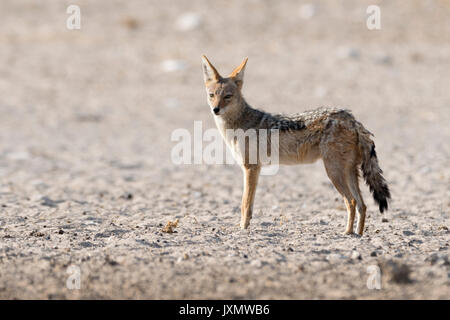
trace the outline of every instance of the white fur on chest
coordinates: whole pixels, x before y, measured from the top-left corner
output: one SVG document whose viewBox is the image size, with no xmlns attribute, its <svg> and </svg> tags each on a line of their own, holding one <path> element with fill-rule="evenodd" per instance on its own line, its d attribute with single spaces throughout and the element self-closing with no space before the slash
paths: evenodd
<svg viewBox="0 0 450 320">
<path fill-rule="evenodd" d="M 227 129 L 227 127 L 225 121 L 219 116 L 215 116 L 217 117 L 214 117 L 216 125 L 220 132 L 222 137 L 226 143 L 227 146 L 232 153 L 233 158 L 235 159 L 238 164 L 243 164 L 244 162 L 244 158 L 245 150 L 242 150 L 241 146 L 237 139 L 234 139 L 233 129 Z M 227 130 L 229 130 L 229 131 L 227 135 Z"/>
</svg>

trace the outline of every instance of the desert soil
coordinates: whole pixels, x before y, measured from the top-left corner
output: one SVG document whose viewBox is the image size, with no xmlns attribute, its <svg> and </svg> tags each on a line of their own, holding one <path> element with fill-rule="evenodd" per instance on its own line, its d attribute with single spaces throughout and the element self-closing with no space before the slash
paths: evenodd
<svg viewBox="0 0 450 320">
<path fill-rule="evenodd" d="M 0 11 L 0 299 L 68 299 L 140 298 L 160 299 L 370 299 L 449 299 L 450 288 L 449 245 L 450 173 L 450 5 L 448 1 L 313 1 L 309 4 L 296 1 L 86 1 L 76 1 L 81 9 L 81 30 L 66 30 L 67 6 L 74 1 L 1 0 Z M 193 132 L 194 121 L 202 121 L 203 130 L 214 127 L 213 117 L 207 105 L 200 65 L 200 55 L 205 53 L 225 76 L 248 55 L 249 59 L 243 91 L 249 104 L 273 112 L 292 113 L 320 106 L 347 107 L 375 136 L 379 161 L 393 193 L 388 213 L 380 214 L 366 186 L 360 183 L 369 212 L 364 237 L 343 235 L 346 214 L 343 201 L 326 176 L 322 162 L 300 166 L 281 167 L 278 175 L 261 177 L 256 196 L 254 215 L 249 230 L 239 230 L 239 209 L 242 186 L 241 169 L 231 165 L 175 165 L 171 159 L 171 132 L 181 127 Z M 366 29 L 366 7 L 374 3 L 381 7 L 381 30 Z M 368 289 L 369 271 L 381 267 L 381 290 Z M 80 289 L 69 289 L 66 282 L 75 268 L 80 268 Z M 168 221 L 178 220 L 175 234 L 161 231 Z"/>
</svg>

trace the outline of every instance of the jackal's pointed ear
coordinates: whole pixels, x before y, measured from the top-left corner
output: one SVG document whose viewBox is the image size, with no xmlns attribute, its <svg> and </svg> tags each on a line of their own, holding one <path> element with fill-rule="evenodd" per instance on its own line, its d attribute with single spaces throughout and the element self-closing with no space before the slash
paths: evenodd
<svg viewBox="0 0 450 320">
<path fill-rule="evenodd" d="M 206 56 L 203 55 L 202 58 L 202 66 L 205 84 L 206 83 L 210 81 L 217 81 L 221 79 L 221 77 L 220 75 L 215 68 L 206 57 Z"/>
<path fill-rule="evenodd" d="M 229 77 L 234 81 L 239 88 L 242 88 L 244 75 L 245 68 L 248 60 L 247 56 L 240 65 L 236 68 L 233 71 L 230 75 Z"/>
</svg>

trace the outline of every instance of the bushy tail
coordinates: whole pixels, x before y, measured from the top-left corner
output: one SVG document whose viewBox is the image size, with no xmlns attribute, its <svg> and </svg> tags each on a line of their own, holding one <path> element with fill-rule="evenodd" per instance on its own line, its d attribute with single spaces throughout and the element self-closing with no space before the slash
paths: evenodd
<svg viewBox="0 0 450 320">
<path fill-rule="evenodd" d="M 358 132 L 359 148 L 361 153 L 362 161 L 361 167 L 363 174 L 363 176 L 373 195 L 375 202 L 379 205 L 379 209 L 381 213 L 388 209 L 388 201 L 391 197 L 388 185 L 382 174 L 383 172 L 379 166 L 375 149 L 375 145 L 370 137 L 371 133 L 367 130 L 358 122 Z"/>
</svg>

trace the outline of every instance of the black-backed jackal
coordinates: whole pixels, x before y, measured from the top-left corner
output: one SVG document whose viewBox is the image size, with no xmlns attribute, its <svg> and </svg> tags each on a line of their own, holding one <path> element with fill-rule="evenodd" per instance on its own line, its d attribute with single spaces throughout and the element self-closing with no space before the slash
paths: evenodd
<svg viewBox="0 0 450 320">
<path fill-rule="evenodd" d="M 348 110 L 332 108 L 321 108 L 290 116 L 270 114 L 253 108 L 245 101 L 241 92 L 245 67 L 247 62 L 247 58 L 226 78 L 222 77 L 206 57 L 202 56 L 204 80 L 208 98 L 208 103 L 211 108 L 217 126 L 229 147 L 242 167 L 244 175 L 244 188 L 241 209 L 241 228 L 246 229 L 249 225 L 251 217 L 256 188 L 262 164 L 259 159 L 254 163 L 249 161 L 249 155 L 248 144 L 244 144 L 246 149 L 241 151 L 241 145 L 234 138 L 230 140 L 226 134 L 226 130 L 271 129 L 277 129 L 279 133 L 279 146 L 278 155 L 280 164 L 291 164 L 310 163 L 322 158 L 328 177 L 344 199 L 348 215 L 345 234 L 352 234 L 356 208 L 358 212 L 357 234 L 363 235 L 366 209 L 358 184 L 360 167 L 366 181 L 381 212 L 387 209 L 390 192 L 378 163 L 374 143 L 371 138 L 371 133 L 363 127 Z"/>
</svg>

